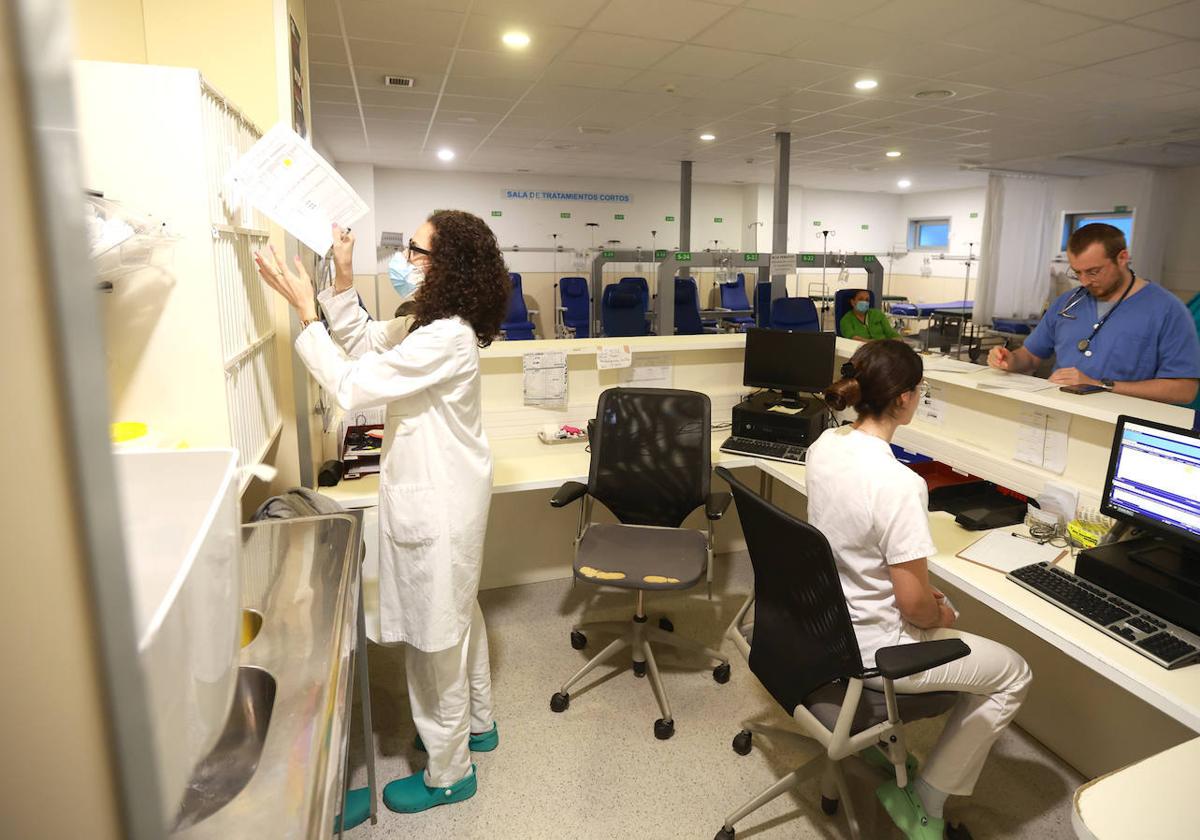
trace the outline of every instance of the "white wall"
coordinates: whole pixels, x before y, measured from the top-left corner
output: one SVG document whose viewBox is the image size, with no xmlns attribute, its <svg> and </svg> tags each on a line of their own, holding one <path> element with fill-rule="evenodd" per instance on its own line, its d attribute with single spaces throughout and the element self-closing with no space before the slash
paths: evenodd
<svg viewBox="0 0 1200 840">
<path fill-rule="evenodd" d="M 1194 239 L 1200 231 L 1200 166 L 1173 171 L 1176 188 L 1175 200 L 1170 210 L 1167 232 L 1166 252 L 1161 280 L 1163 285 L 1187 301 L 1200 292 L 1200 264 L 1196 260 Z"/>
<path fill-rule="evenodd" d="M 368 214 L 354 223 L 353 230 L 356 238 L 353 262 L 353 272 L 357 275 L 375 275 L 379 270 L 377 252 L 380 231 L 388 228 L 377 228 L 375 222 L 375 169 L 372 164 L 354 163 L 344 163 L 337 166 L 338 171 L 368 207 Z"/>
</svg>

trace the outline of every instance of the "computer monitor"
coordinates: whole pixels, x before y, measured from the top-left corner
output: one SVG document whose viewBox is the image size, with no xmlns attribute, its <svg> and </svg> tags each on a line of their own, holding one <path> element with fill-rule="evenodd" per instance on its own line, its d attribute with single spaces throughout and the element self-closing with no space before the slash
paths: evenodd
<svg viewBox="0 0 1200 840">
<path fill-rule="evenodd" d="M 783 330 L 752 328 L 747 331 L 744 364 L 743 385 L 781 391 L 786 399 L 797 401 L 799 392 L 816 393 L 832 385 L 836 338 L 833 332 L 792 332 Z"/>
<path fill-rule="evenodd" d="M 1118 418 L 1101 505 L 1101 513 L 1151 532 L 1179 545 L 1177 556 L 1200 564 L 1200 433 L 1151 421 L 1123 415 Z M 1200 576 L 1200 565 L 1187 571 L 1188 578 Z"/>
</svg>

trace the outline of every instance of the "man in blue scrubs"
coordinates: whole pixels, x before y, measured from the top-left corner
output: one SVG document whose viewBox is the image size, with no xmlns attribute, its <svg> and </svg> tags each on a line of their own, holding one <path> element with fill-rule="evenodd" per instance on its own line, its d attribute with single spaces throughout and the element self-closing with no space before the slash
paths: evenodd
<svg viewBox="0 0 1200 840">
<path fill-rule="evenodd" d="M 1081 286 L 1057 298 L 1022 347 L 1012 352 L 1001 346 L 992 349 L 987 360 L 993 368 L 1028 374 L 1053 353 L 1056 367 L 1049 380 L 1062 385 L 1096 385 L 1120 394 L 1169 403 L 1186 404 L 1196 397 L 1200 375 L 1200 338 L 1186 306 L 1170 292 L 1135 275 L 1129 265 L 1130 256 L 1123 233 L 1114 226 L 1099 223 L 1082 226 L 1069 237 L 1067 255 L 1073 277 Z"/>
</svg>

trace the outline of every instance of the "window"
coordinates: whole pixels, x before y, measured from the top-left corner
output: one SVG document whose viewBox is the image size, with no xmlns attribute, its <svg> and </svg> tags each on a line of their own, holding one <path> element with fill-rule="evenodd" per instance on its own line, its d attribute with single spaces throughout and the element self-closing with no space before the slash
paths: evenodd
<svg viewBox="0 0 1200 840">
<path fill-rule="evenodd" d="M 909 250 L 945 250 L 949 245 L 950 218 L 945 218 L 931 218 L 909 220 L 908 245 Z"/>
<path fill-rule="evenodd" d="M 1131 211 L 1125 212 L 1099 212 L 1066 214 L 1064 221 L 1061 250 L 1066 253 L 1068 240 L 1071 234 L 1080 227 L 1093 223 L 1104 223 L 1112 225 L 1120 229 L 1126 237 L 1127 244 L 1131 243 L 1132 235 L 1133 215 Z"/>
</svg>

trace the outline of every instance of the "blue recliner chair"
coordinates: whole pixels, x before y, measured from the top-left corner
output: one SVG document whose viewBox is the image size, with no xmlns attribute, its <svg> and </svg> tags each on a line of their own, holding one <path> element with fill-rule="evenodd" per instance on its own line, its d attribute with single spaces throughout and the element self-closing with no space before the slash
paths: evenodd
<svg viewBox="0 0 1200 840">
<path fill-rule="evenodd" d="M 647 323 L 639 292 L 635 289 L 618 283 L 607 286 L 602 294 L 601 309 L 602 333 L 608 337 L 631 337 L 647 335 Z"/>
<path fill-rule="evenodd" d="M 786 297 L 774 301 L 771 312 L 771 328 L 793 331 L 808 331 L 815 332 L 820 331 L 819 317 L 815 304 L 810 298 L 802 297 Z"/>
<path fill-rule="evenodd" d="M 676 334 L 687 335 L 702 334 L 704 330 L 700 315 L 697 286 L 695 280 L 690 277 L 675 277 L 674 328 Z"/>
<path fill-rule="evenodd" d="M 719 285 L 721 303 L 723 308 L 738 310 L 747 310 L 752 308 L 747 297 L 745 286 L 745 273 L 738 272 L 736 283 Z M 754 318 L 746 316 L 734 316 L 722 319 L 728 324 L 732 324 L 739 331 L 744 331 L 750 326 L 755 324 Z"/>
<path fill-rule="evenodd" d="M 638 276 L 621 277 L 619 283 L 625 285 L 631 286 L 637 289 L 641 297 L 643 306 L 643 312 L 649 312 L 650 302 L 649 286 L 646 278 Z"/>
<path fill-rule="evenodd" d="M 834 303 L 834 318 L 835 332 L 841 337 L 841 328 L 840 328 L 842 317 L 851 309 L 851 298 L 863 289 L 840 289 L 835 292 Z M 869 304 L 871 308 L 875 308 L 876 304 L 875 294 L 871 290 L 866 290 L 870 297 Z"/>
<path fill-rule="evenodd" d="M 559 294 L 563 325 L 574 332 L 574 338 L 590 338 L 591 319 L 590 300 L 587 278 L 575 276 L 561 278 L 559 282 Z"/>
<path fill-rule="evenodd" d="M 512 284 L 512 291 L 509 301 L 507 313 L 501 327 L 505 340 L 534 340 L 535 324 L 529 320 L 529 314 L 525 304 L 523 295 L 521 275 L 517 273 L 510 273 L 510 280 Z"/>
<path fill-rule="evenodd" d="M 754 324 L 761 328 L 771 328 L 771 282 L 761 282 L 755 285 L 754 298 Z"/>
</svg>

